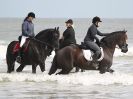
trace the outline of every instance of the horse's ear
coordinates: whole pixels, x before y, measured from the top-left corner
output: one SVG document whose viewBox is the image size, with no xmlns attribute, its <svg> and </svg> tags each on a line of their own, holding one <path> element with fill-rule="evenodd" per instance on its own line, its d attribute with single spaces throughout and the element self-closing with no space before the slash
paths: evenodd
<svg viewBox="0 0 133 99">
<path fill-rule="evenodd" d="M 57 31 L 59 31 L 59 27 L 57 27 Z"/>
<path fill-rule="evenodd" d="M 54 30 L 56 31 L 56 26 Z"/>
<path fill-rule="evenodd" d="M 127 31 L 128 30 L 125 30 L 125 34 Z"/>
<path fill-rule="evenodd" d="M 123 31 L 126 33 L 128 31 L 124 29 Z"/>
</svg>

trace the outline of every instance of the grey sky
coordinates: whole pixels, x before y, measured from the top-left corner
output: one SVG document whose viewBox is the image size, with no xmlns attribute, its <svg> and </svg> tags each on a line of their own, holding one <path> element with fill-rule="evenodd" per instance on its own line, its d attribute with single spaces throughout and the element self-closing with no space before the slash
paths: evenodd
<svg viewBox="0 0 133 99">
<path fill-rule="evenodd" d="M 133 18 L 133 0 L 0 0 L 0 17 L 24 17 L 28 14 L 27 13 L 31 11 L 35 12 L 37 17 L 48 18 L 86 18 L 95 16 L 99 16 L 105 18 Z"/>
</svg>

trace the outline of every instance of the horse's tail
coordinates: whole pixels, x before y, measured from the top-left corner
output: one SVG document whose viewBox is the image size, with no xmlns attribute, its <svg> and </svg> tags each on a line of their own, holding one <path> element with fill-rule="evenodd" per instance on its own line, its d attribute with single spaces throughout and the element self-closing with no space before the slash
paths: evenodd
<svg viewBox="0 0 133 99">
<path fill-rule="evenodd" d="M 16 58 L 15 54 L 13 54 L 13 50 L 14 46 L 17 42 L 18 41 L 13 41 L 8 45 L 6 55 L 7 68 L 7 72 L 10 73 L 13 71 L 14 71 L 14 67 Z"/>
</svg>

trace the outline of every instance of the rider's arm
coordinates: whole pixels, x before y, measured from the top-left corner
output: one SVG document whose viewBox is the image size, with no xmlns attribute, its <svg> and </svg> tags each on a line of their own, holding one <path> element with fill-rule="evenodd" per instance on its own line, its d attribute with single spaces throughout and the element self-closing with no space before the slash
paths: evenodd
<svg viewBox="0 0 133 99">
<path fill-rule="evenodd" d="M 98 30 L 97 29 L 97 34 L 100 36 L 106 36 L 110 34 L 108 33 L 102 33 Z"/>
<path fill-rule="evenodd" d="M 28 24 L 29 23 L 25 22 L 22 24 L 22 35 L 27 36 L 29 36 L 28 33 L 29 35 L 28 30 Z"/>
<path fill-rule="evenodd" d="M 69 38 L 70 34 L 68 29 L 66 29 L 63 34 L 64 39 Z"/>
<path fill-rule="evenodd" d="M 91 33 L 91 37 L 93 37 L 96 41 L 100 41 L 99 40 L 96 36 L 97 32 L 97 29 L 96 28 L 92 26 L 90 29 Z"/>
<path fill-rule="evenodd" d="M 33 27 L 31 26 L 27 26 L 30 25 L 26 20 L 22 25 L 22 35 L 29 37 L 34 37 L 35 36 L 34 31 L 34 25 Z M 30 34 L 28 30 L 31 30 L 31 32 Z"/>
</svg>

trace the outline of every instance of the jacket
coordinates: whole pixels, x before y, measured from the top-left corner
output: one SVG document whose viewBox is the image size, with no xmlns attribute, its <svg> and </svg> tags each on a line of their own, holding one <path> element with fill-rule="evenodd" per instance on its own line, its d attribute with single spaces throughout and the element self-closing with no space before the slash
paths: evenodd
<svg viewBox="0 0 133 99">
<path fill-rule="evenodd" d="M 22 36 L 30 37 L 34 37 L 35 36 L 34 31 L 34 25 L 31 21 L 25 20 L 24 21 L 22 25 Z"/>
<path fill-rule="evenodd" d="M 63 43 L 68 44 L 76 44 L 75 33 L 74 29 L 72 28 L 74 27 L 69 27 L 64 31 L 63 36 L 64 38 Z"/>
<path fill-rule="evenodd" d="M 107 33 L 101 33 L 97 28 L 95 24 L 92 24 L 89 28 L 87 33 L 84 39 L 84 42 L 92 41 L 97 40 L 95 41 L 99 41 L 99 40 L 96 35 L 103 36 L 107 36 L 109 34 Z"/>
</svg>

